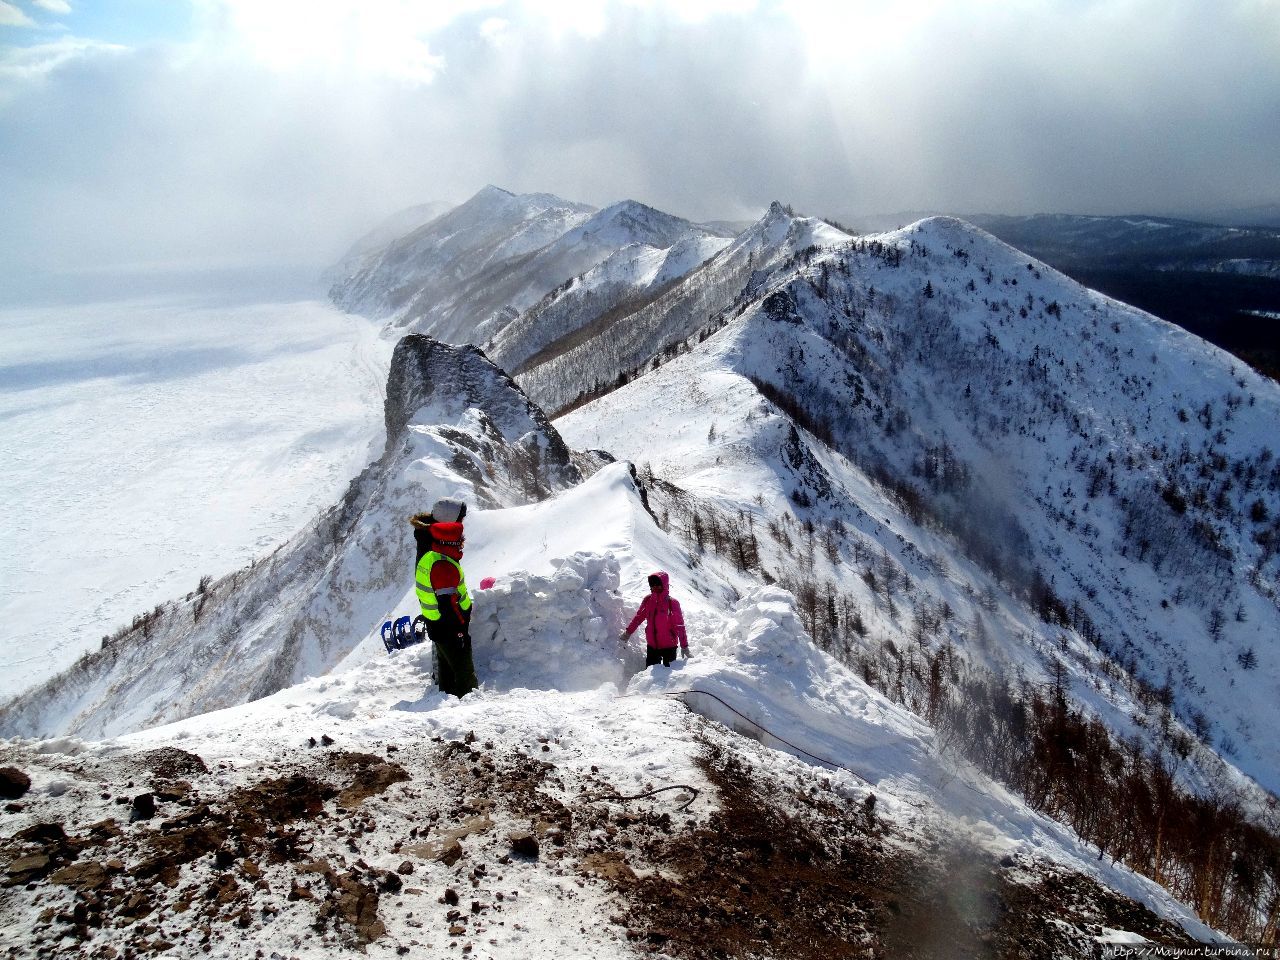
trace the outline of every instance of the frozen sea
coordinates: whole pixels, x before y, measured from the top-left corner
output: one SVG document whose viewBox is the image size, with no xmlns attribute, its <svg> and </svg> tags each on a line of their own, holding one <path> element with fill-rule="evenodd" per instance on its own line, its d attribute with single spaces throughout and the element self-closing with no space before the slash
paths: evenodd
<svg viewBox="0 0 1280 960">
<path fill-rule="evenodd" d="M 245 303 L 173 297 L 69 306 L 10 307 L 0 311 L 0 523 L 5 535 L 0 558 L 0 699 L 12 695 L 61 670 L 135 615 L 194 588 L 203 575 L 223 575 L 278 545 L 334 500 L 383 444 L 382 401 L 391 344 L 379 338 L 375 325 L 317 300 Z"/>
</svg>

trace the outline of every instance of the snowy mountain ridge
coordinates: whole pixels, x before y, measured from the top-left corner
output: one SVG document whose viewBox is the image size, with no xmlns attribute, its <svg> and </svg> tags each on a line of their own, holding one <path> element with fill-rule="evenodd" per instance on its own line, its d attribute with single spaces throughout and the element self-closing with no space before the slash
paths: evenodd
<svg viewBox="0 0 1280 960">
<path fill-rule="evenodd" d="M 50 889 L 71 920 L 40 919 L 46 944 L 67 923 L 82 941 L 144 894 L 246 937 L 206 935 L 222 956 L 246 956 L 251 948 L 386 950 L 458 943 L 500 957 L 537 951 L 625 957 L 652 946 L 676 956 L 832 954 L 954 956 L 1090 956 L 1102 942 L 1217 940 L 1216 929 L 1274 939 L 1280 877 L 1269 864 L 1280 758 L 1274 746 L 1280 474 L 1267 444 L 1280 413 L 1280 390 L 1194 337 L 1090 291 L 965 222 L 938 217 L 886 234 L 858 238 L 778 205 L 728 244 L 626 202 L 592 215 L 550 197 L 516 198 L 490 188 L 445 232 L 453 211 L 397 242 L 406 276 L 434 283 L 460 338 L 486 341 L 523 368 L 514 382 L 477 349 L 412 334 L 398 344 L 387 383 L 386 450 L 321 521 L 266 559 L 146 618 L 73 671 L 3 710 L 4 732 L 116 738 L 10 742 L 5 760 L 32 770 L 33 798 L 7 814 L 11 877 L 34 888 L 10 909 L 27 921 Z M 458 701 L 430 689 L 428 649 L 384 653 L 376 629 L 385 617 L 415 609 L 406 518 L 444 494 L 468 500 L 468 577 L 499 580 L 478 595 L 473 634 L 483 690 Z M 665 569 L 685 610 L 693 659 L 647 672 L 616 636 L 652 569 Z M 121 828 L 106 841 L 122 868 L 74 866 L 135 770 L 144 769 L 170 820 Z M 524 292 L 575 264 L 581 267 L 511 316 L 461 307 L 476 288 Z M 158 921 L 105 939 L 143 951 L 153 935 L 195 946 L 190 926 Z M 772 919 L 781 874 L 814 915 Z M 494 255 L 578 218 L 575 224 L 516 257 Z M 237 846 L 209 836 L 212 825 L 249 824 Z M 311 799 L 266 822 L 260 811 L 297 794 Z M 157 752 L 186 771 L 185 788 L 155 768 Z M 693 251 L 663 280 L 661 263 L 683 243 Z M 534 920 L 519 899 L 529 891 L 547 911 Z M 64 818 L 71 833 L 43 829 L 40 818 Z M 456 889 L 481 891 L 468 916 Z M 440 930 L 421 933 L 420 902 Z M 412 897 L 439 891 L 439 911 Z M 396 278 L 383 255 L 381 289 Z"/>
<path fill-rule="evenodd" d="M 741 598 L 728 620 L 705 610 L 714 628 L 695 660 L 618 685 L 631 669 L 610 636 L 621 615 L 619 562 L 610 555 L 579 554 L 558 560 L 550 576 L 515 574 L 480 598 L 478 665 L 491 680 L 462 701 L 422 688 L 430 657 L 423 647 L 358 660 L 257 702 L 96 744 L 69 739 L 5 746 L 4 757 L 31 772 L 21 822 L 57 817 L 0 841 L 22 886 L 4 900 L 5 944 L 20 957 L 62 942 L 148 955 L 174 949 L 236 959 L 269 949 L 337 956 L 457 949 L 482 956 L 632 957 L 654 944 L 683 957 L 738 948 L 975 955 L 1036 947 L 1062 955 L 1086 955 L 1092 943 L 1221 941 L 1153 883 L 1096 860 L 1070 833 L 991 785 L 960 780 L 938 759 L 926 727 L 808 644 L 790 596 L 768 587 Z M 635 516 L 634 546 L 666 539 L 642 510 L 626 468 L 615 465 L 556 501 L 520 508 L 554 532 L 566 519 L 580 539 L 591 521 L 581 510 L 585 498 Z M 753 894 L 781 869 L 806 910 Z M 131 823 L 118 825 L 119 802 L 136 794 Z M 926 891 L 952 888 L 968 893 L 941 905 Z M 731 729 L 777 744 L 771 750 Z"/>
<path fill-rule="evenodd" d="M 490 185 L 460 206 L 419 229 L 363 256 L 351 273 L 332 286 L 331 298 L 344 309 L 390 319 L 396 327 L 429 334 L 449 342 L 484 342 L 551 291 L 633 243 L 661 249 L 719 236 L 711 229 L 701 227 L 634 201 L 620 201 L 600 211 L 546 194 L 515 195 Z"/>
<path fill-rule="evenodd" d="M 331 287 L 362 270 L 370 257 L 394 241 L 416 231 L 453 208 L 454 204 L 441 201 L 435 201 L 416 205 L 397 212 L 384 220 L 354 242 L 340 260 L 325 272 L 323 280 Z"/>
<path fill-rule="evenodd" d="M 1170 672 L 1184 718 L 1213 717 L 1220 745 L 1266 785 L 1277 785 L 1277 760 L 1267 737 L 1277 654 L 1267 638 L 1277 633 L 1275 520 L 1280 482 L 1266 444 L 1280 405 L 1277 388 L 1222 353 L 1175 328 L 1088 291 L 958 220 L 931 220 L 818 257 L 760 292 L 742 317 L 711 337 L 736 346 L 696 350 L 670 374 L 660 370 L 568 417 L 571 444 L 594 445 L 612 433 L 598 424 L 614 422 L 614 452 L 650 463 L 660 476 L 707 479 L 707 493 L 719 497 L 739 484 L 740 460 L 718 471 L 705 462 L 724 445 L 697 439 L 672 446 L 660 424 L 654 431 L 634 427 L 656 403 L 675 412 L 680 428 L 724 437 L 724 420 L 740 421 L 741 397 L 722 403 L 690 386 L 732 374 L 766 386 L 784 425 L 793 417 L 807 437 L 782 463 L 770 463 L 772 506 L 813 522 L 831 522 L 864 498 L 855 492 L 840 509 L 825 505 L 832 483 L 823 470 L 795 468 L 826 459 L 825 447 L 841 452 L 888 493 L 915 526 L 934 527 L 959 541 L 943 551 L 950 558 L 959 550 L 1033 604 L 1146 677 L 1153 688 Z M 819 566 L 819 576 L 847 579 L 838 569 Z"/>
<path fill-rule="evenodd" d="M 632 312 L 620 310 L 598 329 L 585 325 L 590 337 L 564 337 L 564 350 L 552 353 L 545 361 L 518 374 L 517 381 L 536 402 L 549 411 L 560 411 L 608 389 L 621 377 L 628 377 L 662 353 L 732 311 L 768 278 L 772 271 L 783 269 L 803 251 L 840 245 L 850 238 L 817 218 L 796 218 L 785 212 L 781 204 L 774 203 L 760 221 L 651 301 L 641 301 Z"/>
</svg>

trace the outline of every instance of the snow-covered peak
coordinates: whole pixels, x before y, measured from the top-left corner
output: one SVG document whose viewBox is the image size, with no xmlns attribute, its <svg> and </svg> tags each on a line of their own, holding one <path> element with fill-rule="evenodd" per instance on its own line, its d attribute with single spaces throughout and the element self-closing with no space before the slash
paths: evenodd
<svg viewBox="0 0 1280 960">
<path fill-rule="evenodd" d="M 609 243 L 619 246 L 635 243 L 663 249 L 692 235 L 703 235 L 706 231 L 685 220 L 633 200 L 624 200 L 603 209 L 582 225 L 561 238 L 561 244 L 589 242 L 598 244 Z"/>
<path fill-rule="evenodd" d="M 483 317 L 466 316 L 462 305 L 475 299 L 474 294 L 486 286 L 484 278 L 513 261 L 545 246 L 585 220 L 595 211 L 591 206 L 569 202 L 549 194 L 515 195 L 496 187 L 487 187 L 460 205 L 409 234 L 365 255 L 354 271 L 333 285 L 330 295 L 336 304 L 348 310 L 377 318 L 394 317 L 421 330 L 454 342 L 465 341 Z"/>
<path fill-rule="evenodd" d="M 485 184 L 471 199 L 477 202 L 505 202 L 515 198 L 515 194 L 509 191 L 492 184 Z"/>
<path fill-rule="evenodd" d="M 779 201 L 773 201 L 763 216 L 751 227 L 738 236 L 725 253 L 725 257 L 732 257 L 743 251 L 758 258 L 761 253 L 771 261 L 787 258 L 809 247 L 829 248 L 850 241 L 849 235 L 818 218 L 798 216 L 789 212 Z"/>
<path fill-rule="evenodd" d="M 518 194 L 490 184 L 481 189 L 458 208 L 466 213 L 468 218 L 477 219 L 489 217 L 532 219 L 551 209 L 570 207 L 581 209 L 592 209 L 580 204 L 573 204 L 555 195 L 547 193 Z"/>
<path fill-rule="evenodd" d="M 581 317 L 577 327 L 521 371 L 516 378 L 533 400 L 549 411 L 559 411 L 621 378 L 628 378 L 660 352 L 693 335 L 735 308 L 741 298 L 765 283 L 776 271 L 792 269 L 796 258 L 847 244 L 851 237 L 817 218 L 792 216 L 776 201 L 759 221 L 726 244 L 723 238 L 708 238 L 719 251 L 673 283 L 648 288 L 654 293 L 619 307 L 616 303 L 590 314 L 596 319 L 586 327 L 592 335 L 583 337 Z M 671 252 L 679 258 L 681 251 L 673 247 Z"/>
</svg>

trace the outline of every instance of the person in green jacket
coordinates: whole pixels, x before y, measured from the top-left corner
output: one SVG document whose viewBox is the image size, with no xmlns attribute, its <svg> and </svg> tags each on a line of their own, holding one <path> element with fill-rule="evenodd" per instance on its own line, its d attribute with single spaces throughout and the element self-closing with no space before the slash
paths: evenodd
<svg viewBox="0 0 1280 960">
<path fill-rule="evenodd" d="M 426 624 L 426 631 L 436 648 L 438 684 L 443 692 L 460 697 L 479 686 L 474 667 L 469 629 L 472 610 L 472 603 L 461 561 L 465 539 L 462 521 L 466 512 L 466 504 L 450 499 L 439 500 L 429 515 L 415 515 L 410 521 L 414 528 L 418 556 L 415 574 L 417 596 Z"/>
</svg>

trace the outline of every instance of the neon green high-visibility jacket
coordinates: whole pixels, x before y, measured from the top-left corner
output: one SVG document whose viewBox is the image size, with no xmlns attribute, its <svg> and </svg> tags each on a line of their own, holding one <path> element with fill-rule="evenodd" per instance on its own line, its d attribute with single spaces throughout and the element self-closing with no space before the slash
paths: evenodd
<svg viewBox="0 0 1280 960">
<path fill-rule="evenodd" d="M 439 621 L 442 617 L 439 598 L 457 597 L 457 610 L 461 611 L 463 623 L 467 619 L 466 614 L 472 606 L 462 567 L 458 560 L 436 551 L 429 551 L 422 556 L 416 568 L 416 592 L 424 617 L 429 621 Z M 433 588 L 431 574 L 434 565 L 440 561 L 445 561 L 456 569 L 458 577 L 456 586 Z M 452 604 L 448 604 L 447 609 L 452 613 Z"/>
</svg>

